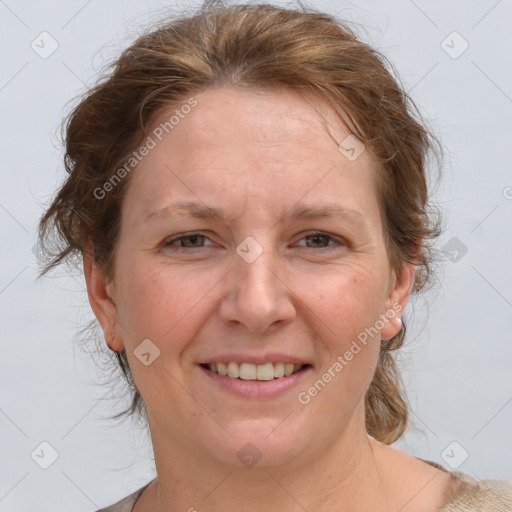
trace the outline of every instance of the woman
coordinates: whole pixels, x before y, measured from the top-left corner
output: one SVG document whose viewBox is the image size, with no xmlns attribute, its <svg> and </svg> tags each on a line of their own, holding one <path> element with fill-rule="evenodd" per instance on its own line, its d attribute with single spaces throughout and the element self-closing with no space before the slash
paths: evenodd
<svg viewBox="0 0 512 512">
<path fill-rule="evenodd" d="M 437 219 L 428 212 L 425 160 L 435 141 L 413 115 L 413 105 L 387 70 L 382 56 L 356 38 L 349 28 L 324 13 L 283 9 L 268 5 L 226 7 L 206 4 L 196 16 L 178 19 L 142 37 L 122 54 L 111 74 L 75 108 L 67 124 L 66 166 L 69 176 L 40 222 L 40 238 L 50 257 L 46 270 L 75 255 L 81 255 L 91 306 L 133 392 L 132 409 L 149 420 L 158 478 L 105 511 L 128 512 L 183 510 L 347 510 L 400 511 L 511 510 L 512 490 L 508 482 L 474 481 L 471 477 L 410 456 L 390 446 L 407 428 L 407 407 L 391 352 L 401 346 L 406 332 L 402 315 L 411 293 L 419 293 L 429 279 L 433 252 L 431 245 L 439 231 Z M 54 231 L 61 237 L 57 248 L 47 242 Z"/>
</svg>

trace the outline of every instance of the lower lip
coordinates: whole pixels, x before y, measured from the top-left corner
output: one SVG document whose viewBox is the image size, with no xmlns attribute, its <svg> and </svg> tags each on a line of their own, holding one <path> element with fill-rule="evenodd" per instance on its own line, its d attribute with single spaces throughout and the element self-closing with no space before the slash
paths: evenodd
<svg viewBox="0 0 512 512">
<path fill-rule="evenodd" d="M 277 396 L 297 385 L 312 368 L 309 366 L 292 375 L 285 377 L 276 378 L 270 381 L 245 380 L 221 375 L 199 366 L 199 369 L 209 378 L 215 382 L 223 389 L 237 396 L 248 398 L 272 398 Z"/>
</svg>

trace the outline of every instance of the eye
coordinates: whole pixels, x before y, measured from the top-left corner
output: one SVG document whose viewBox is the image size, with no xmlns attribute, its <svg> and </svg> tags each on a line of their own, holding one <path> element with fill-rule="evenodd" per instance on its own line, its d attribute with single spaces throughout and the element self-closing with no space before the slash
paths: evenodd
<svg viewBox="0 0 512 512">
<path fill-rule="evenodd" d="M 310 248 L 314 248 L 325 249 L 330 248 L 336 245 L 346 245 L 340 240 L 336 238 L 331 235 L 321 232 L 315 232 L 309 234 L 305 236 L 300 240 L 306 240 L 306 247 Z M 328 243 L 333 242 L 335 243 Z"/>
<path fill-rule="evenodd" d="M 165 240 L 163 244 L 164 247 L 175 246 L 182 248 L 199 248 L 204 247 L 204 242 L 209 239 L 205 235 L 198 233 L 192 233 L 169 239 Z"/>
<path fill-rule="evenodd" d="M 171 247 L 174 249 L 197 249 L 214 245 L 205 234 L 197 233 L 190 233 L 168 239 L 163 242 L 163 247 Z M 337 246 L 342 246 L 347 245 L 342 240 L 328 234 L 321 232 L 313 232 L 303 237 L 300 241 L 305 241 L 305 244 L 298 244 L 299 246 L 316 249 L 333 249 Z M 207 240 L 211 243 L 206 244 Z"/>
</svg>

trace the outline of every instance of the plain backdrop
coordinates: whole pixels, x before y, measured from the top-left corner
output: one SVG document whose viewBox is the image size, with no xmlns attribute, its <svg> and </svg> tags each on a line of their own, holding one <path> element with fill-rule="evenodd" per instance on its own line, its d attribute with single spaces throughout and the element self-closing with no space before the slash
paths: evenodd
<svg viewBox="0 0 512 512">
<path fill-rule="evenodd" d="M 2 229 L 0 287 L 2 355 L 0 359 L 0 509 L 4 512 L 89 512 L 112 503 L 148 482 L 155 474 L 150 441 L 144 431 L 128 421 L 117 423 L 102 419 L 127 404 L 112 401 L 89 357 L 77 348 L 76 331 L 92 317 L 80 278 L 60 273 L 36 282 L 36 226 L 42 211 L 64 176 L 58 127 L 73 98 L 94 82 L 101 68 L 159 15 L 191 4 L 148 0 L 78 0 L 46 1 L 0 0 L 1 68 L 0 72 L 1 148 L 0 224 Z M 512 130 L 511 1 L 433 1 L 411 0 L 351 2 L 311 0 L 309 4 L 362 25 L 359 36 L 385 53 L 396 66 L 403 83 L 446 148 L 443 181 L 434 199 L 445 211 L 445 232 L 437 245 L 445 254 L 436 293 L 417 301 L 407 314 L 412 323 L 400 360 L 411 406 L 412 429 L 395 445 L 404 451 L 482 479 L 512 479 L 512 243 L 511 239 L 512 211 L 511 134 Z"/>
</svg>

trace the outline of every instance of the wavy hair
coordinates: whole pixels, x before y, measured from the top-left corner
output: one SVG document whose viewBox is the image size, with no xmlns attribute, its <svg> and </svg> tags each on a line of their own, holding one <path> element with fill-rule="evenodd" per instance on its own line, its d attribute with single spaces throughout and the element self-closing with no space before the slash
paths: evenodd
<svg viewBox="0 0 512 512">
<path fill-rule="evenodd" d="M 419 293 L 430 279 L 435 254 L 432 243 L 439 234 L 440 221 L 428 199 L 427 161 L 430 154 L 436 155 L 437 140 L 428 130 L 413 102 L 393 74 L 393 68 L 384 56 L 359 39 L 347 23 L 301 4 L 295 9 L 278 7 L 268 4 L 226 6 L 221 3 L 208 1 L 192 15 L 177 16 L 138 38 L 112 65 L 104 76 L 82 98 L 65 121 L 65 166 L 68 176 L 39 222 L 40 247 L 46 257 L 41 276 L 65 261 L 79 261 L 90 248 L 108 279 L 113 276 L 113 263 L 120 230 L 120 207 L 131 176 L 120 181 L 112 191 L 99 201 L 93 193 L 113 176 L 145 138 L 151 121 L 163 110 L 211 87 L 233 86 L 253 89 L 272 88 L 289 88 L 298 92 L 312 94 L 326 101 L 364 144 L 374 159 L 387 250 L 391 267 L 398 272 L 405 263 L 415 263 L 417 271 L 412 293 Z M 405 323 L 401 332 L 381 348 L 376 371 L 365 396 L 366 429 L 371 436 L 387 445 L 396 441 L 407 428 L 408 410 L 406 396 L 392 352 L 402 345 L 405 335 Z M 116 352 L 114 361 L 123 374 L 131 395 L 131 406 L 113 418 L 136 413 L 147 420 L 145 406 L 133 379 L 125 352 Z"/>
</svg>

